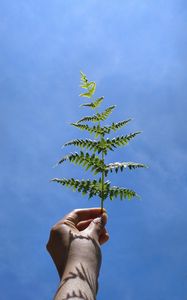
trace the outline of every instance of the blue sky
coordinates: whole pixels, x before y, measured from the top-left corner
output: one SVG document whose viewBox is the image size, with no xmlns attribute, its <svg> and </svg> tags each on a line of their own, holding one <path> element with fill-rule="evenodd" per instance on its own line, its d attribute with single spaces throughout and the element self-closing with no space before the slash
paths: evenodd
<svg viewBox="0 0 187 300">
<path fill-rule="evenodd" d="M 61 149 L 62 144 L 71 139 L 83 136 L 81 132 L 69 126 L 70 122 L 75 121 L 86 114 L 80 107 L 79 71 L 83 70 L 89 79 L 97 81 L 97 96 L 105 96 L 104 106 L 118 105 L 110 120 L 117 121 L 133 117 L 133 122 L 120 133 L 128 133 L 138 129 L 144 132 L 127 146 L 108 156 L 108 161 L 128 160 L 142 162 L 149 164 L 149 169 L 130 172 L 109 178 L 116 184 L 133 188 L 141 195 L 141 201 L 106 201 L 105 205 L 109 215 L 108 229 L 111 237 L 109 242 L 103 246 L 103 263 L 100 278 L 100 289 L 97 299 L 151 300 L 187 300 L 187 236 L 186 165 L 187 161 L 186 146 L 187 74 L 187 6 L 186 1 L 175 0 L 157 1 L 139 1 L 57 0 L 51 1 L 35 0 L 0 0 L 0 108 L 1 148 L 0 199 L 1 203 L 0 218 L 0 286 L 2 299 L 39 300 L 52 298 L 58 283 L 57 273 L 45 249 L 50 227 L 65 214 L 75 208 L 95 206 L 99 205 L 98 199 L 88 200 L 80 195 L 49 182 L 50 178 L 68 176 L 88 176 L 80 173 L 80 169 L 71 167 L 67 164 L 62 167 L 52 168 L 59 158 L 66 154 L 66 149 Z"/>
</svg>

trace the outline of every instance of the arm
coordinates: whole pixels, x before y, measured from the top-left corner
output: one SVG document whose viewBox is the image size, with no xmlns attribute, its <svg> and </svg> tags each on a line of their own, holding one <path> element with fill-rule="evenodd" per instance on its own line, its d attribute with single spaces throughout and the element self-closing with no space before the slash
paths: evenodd
<svg viewBox="0 0 187 300">
<path fill-rule="evenodd" d="M 107 216 L 105 210 L 101 216 L 101 208 L 95 208 L 91 209 L 85 209 L 75 210 L 60 221 L 52 228 L 47 248 L 57 268 L 60 278 L 60 284 L 53 300 L 70 300 L 68 299 L 76 300 L 80 299 L 87 300 L 92 300 L 96 299 L 99 272 L 101 263 L 101 254 L 100 245 L 107 241 L 109 237 L 106 231 L 105 226 L 107 220 Z"/>
</svg>

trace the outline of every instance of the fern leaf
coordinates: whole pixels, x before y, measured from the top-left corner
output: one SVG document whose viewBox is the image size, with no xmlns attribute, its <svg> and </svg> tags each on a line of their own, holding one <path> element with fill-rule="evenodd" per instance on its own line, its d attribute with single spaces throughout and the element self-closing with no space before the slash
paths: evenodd
<svg viewBox="0 0 187 300">
<path fill-rule="evenodd" d="M 82 124 L 72 123 L 70 124 L 75 127 L 80 129 L 81 130 L 85 130 L 89 132 L 90 133 L 96 133 L 97 131 L 97 126 L 95 126 L 91 127 L 86 124 Z"/>
<path fill-rule="evenodd" d="M 86 76 L 83 72 L 80 72 L 81 76 L 81 88 L 85 89 L 88 91 L 84 93 L 82 93 L 78 96 L 84 97 L 91 98 L 95 92 L 96 87 L 96 83 L 93 81 L 91 81 L 89 82 Z"/>
<path fill-rule="evenodd" d="M 86 148 L 86 149 L 95 151 L 95 152 L 97 151 L 97 147 L 98 143 L 96 140 L 86 139 L 77 139 L 70 141 L 63 145 L 66 146 L 70 146 L 72 145 L 77 146 L 84 149 Z"/>
<path fill-rule="evenodd" d="M 95 82 L 91 82 L 93 83 L 90 83 L 90 87 L 88 88 L 88 92 L 82 93 L 78 96 L 90 98 L 94 95 L 96 89 L 96 85 Z"/>
<path fill-rule="evenodd" d="M 119 196 L 121 200 L 128 198 L 129 200 L 134 197 L 139 197 L 136 193 L 136 192 L 130 189 L 128 189 L 116 186 L 111 186 L 109 181 L 106 181 L 104 184 L 103 194 L 101 190 L 99 193 L 99 196 L 103 198 L 103 200 L 104 200 L 109 197 L 112 201 L 113 199 L 114 198 L 118 198 Z M 100 183 L 102 182 L 100 181 L 99 181 Z"/>
<path fill-rule="evenodd" d="M 101 126 L 100 122 L 106 120 L 110 115 L 115 107 L 115 105 L 108 107 L 103 111 L 99 113 L 96 110 L 96 113 L 90 116 L 86 116 L 76 122 L 71 124 L 72 125 L 81 130 L 85 130 L 92 134 L 94 134 L 96 138 L 100 136 L 99 140 L 83 139 L 76 139 L 68 142 L 63 146 L 76 146 L 81 148 L 80 153 L 75 152 L 65 156 L 57 164 L 61 164 L 67 161 L 85 168 L 86 171 L 89 170 L 95 175 L 99 173 L 101 178 L 98 180 L 80 180 L 72 178 L 68 179 L 64 178 L 61 179 L 57 178 L 52 179 L 53 182 L 57 182 L 66 187 L 71 188 L 75 191 L 81 192 L 83 195 L 88 194 L 88 197 L 98 196 L 101 201 L 101 209 L 103 209 L 103 203 L 105 199 L 109 198 L 112 200 L 119 197 L 121 200 L 126 199 L 130 199 L 133 197 L 138 197 L 135 191 L 124 187 L 112 186 L 110 182 L 105 180 L 105 178 L 109 172 L 114 172 L 122 171 L 126 169 L 133 169 L 147 167 L 143 164 L 132 162 L 115 162 L 105 165 L 105 156 L 109 150 L 113 151 L 115 148 L 126 145 L 137 135 L 142 132 L 136 132 L 126 135 L 118 136 L 112 139 L 104 138 L 106 134 L 110 134 L 112 131 L 115 132 L 130 122 L 132 119 L 125 120 L 105 126 Z M 81 106 L 95 109 L 99 107 L 103 101 L 104 97 L 97 98 L 96 101 L 92 99 L 96 89 L 96 82 L 88 80 L 86 75 L 81 71 L 81 87 L 85 91 L 79 95 L 82 97 L 91 98 L 88 102 L 81 105 Z M 81 124 L 85 122 L 90 122 L 97 123 L 90 126 L 87 124 Z M 91 154 L 81 149 L 86 149 L 92 152 Z M 101 159 L 96 153 L 101 153 Z"/>
<path fill-rule="evenodd" d="M 108 126 L 104 126 L 99 128 L 99 129 L 100 130 L 96 129 L 96 133 L 97 131 L 100 135 L 105 136 L 103 135 L 108 134 L 112 131 L 114 131 L 114 132 L 118 130 L 124 126 L 131 121 L 131 119 L 127 119 L 129 120 L 126 120 L 116 123 L 113 122 L 112 125 Z"/>
<path fill-rule="evenodd" d="M 50 181 L 56 182 L 62 185 L 73 189 L 73 191 L 77 190 L 78 192 L 82 192 L 83 195 L 88 194 L 89 198 L 92 198 L 93 196 L 97 196 L 101 197 L 102 190 L 101 187 L 101 180 L 97 181 L 97 180 L 90 181 L 92 180 L 80 180 L 72 178 L 68 179 L 64 178 L 60 179 L 59 178 L 55 178 Z M 127 198 L 129 200 L 134 197 L 139 197 L 136 192 L 130 189 L 127 189 L 115 186 L 110 187 L 110 183 L 111 182 L 107 181 L 104 183 L 103 198 L 104 200 L 109 196 L 112 201 L 114 197 L 115 198 L 121 197 L 119 198 L 122 200 Z"/>
<path fill-rule="evenodd" d="M 82 104 L 81 106 L 93 108 L 91 109 L 95 109 L 98 108 L 101 104 L 104 98 L 105 97 L 101 97 L 97 99 L 94 101 L 94 102 Z"/>
<path fill-rule="evenodd" d="M 81 71 L 80 73 L 81 75 L 81 83 L 80 87 L 84 89 L 87 89 L 91 87 L 93 83 L 96 83 L 92 81 L 90 82 L 89 82 L 86 75 Z"/>
<path fill-rule="evenodd" d="M 87 89 L 88 87 L 87 88 L 88 80 L 85 74 L 81 71 L 80 73 L 81 77 L 81 85 L 79 85 L 83 88 Z"/>
<path fill-rule="evenodd" d="M 112 123 L 112 125 L 107 127 L 109 128 L 109 129 L 114 131 L 114 132 L 121 128 L 129 123 L 132 119 L 127 119 L 129 120 L 124 120 L 117 123 Z"/>
<path fill-rule="evenodd" d="M 126 125 L 127 123 L 131 121 L 131 119 L 129 119 L 116 123 L 112 123 L 112 125 L 108 126 L 104 126 L 102 127 L 98 124 L 96 127 L 95 125 L 93 126 L 92 127 L 86 124 L 82 124 L 72 123 L 70 124 L 80 129 L 81 130 L 85 130 L 92 134 L 95 134 L 96 139 L 99 135 L 102 136 L 103 136 L 110 133 L 111 131 L 115 131 Z"/>
<path fill-rule="evenodd" d="M 140 133 L 141 132 L 136 132 L 128 135 L 122 136 L 116 138 L 110 139 L 106 138 L 108 139 L 101 138 L 103 139 L 99 141 L 88 139 L 76 139 L 68 142 L 63 146 L 69 146 L 73 145 L 79 147 L 83 149 L 85 148 L 89 150 L 91 150 L 95 152 L 100 153 L 103 151 L 104 154 L 107 154 L 108 149 L 109 150 L 113 151 L 115 147 L 116 148 L 120 146 L 124 146 L 128 144 L 130 140 Z"/>
<path fill-rule="evenodd" d="M 116 163 L 111 163 L 107 165 L 106 164 L 106 168 L 105 173 L 107 177 L 107 175 L 109 171 L 112 172 L 115 170 L 116 174 L 118 171 L 118 170 L 122 171 L 127 168 L 131 169 L 130 170 L 138 168 L 146 168 L 146 165 L 140 163 L 128 162 L 114 162 Z"/>
<path fill-rule="evenodd" d="M 111 114 L 113 110 L 116 106 L 114 105 L 109 107 L 106 110 L 101 113 L 98 113 L 92 116 L 87 116 L 78 121 L 77 120 L 77 124 L 84 122 L 88 122 L 89 121 L 94 122 L 98 122 L 106 120 L 110 114 Z"/>
<path fill-rule="evenodd" d="M 108 129 L 107 131 L 105 129 L 106 125 L 105 127 L 102 127 L 98 124 L 96 127 L 95 125 L 93 126 L 92 127 L 86 124 L 82 124 L 72 123 L 70 124 L 80 129 L 81 130 L 85 130 L 89 132 L 90 133 L 95 135 L 95 139 L 96 138 L 100 135 L 100 136 L 104 136 L 106 132 L 107 132 L 108 134 L 109 133 Z"/>
<path fill-rule="evenodd" d="M 76 153 L 71 153 L 71 154 L 64 157 L 57 163 L 60 164 L 67 160 L 68 160 L 76 165 L 79 165 L 83 167 L 87 170 L 91 168 L 91 171 L 94 172 L 94 176 L 95 175 L 100 172 L 105 171 L 106 166 L 105 165 L 103 161 L 99 157 L 94 154 L 90 155 L 89 153 L 85 153 L 81 151 L 79 152 L 81 153 L 74 152 Z"/>
<path fill-rule="evenodd" d="M 88 139 L 75 139 L 77 140 L 73 140 L 68 142 L 63 146 L 71 146 L 73 145 L 81 148 L 82 149 L 86 149 L 99 153 L 101 153 L 101 151 L 105 151 L 106 152 L 107 150 L 105 140 L 104 142 Z M 107 147 L 110 148 L 110 146 Z"/>
<path fill-rule="evenodd" d="M 119 198 L 122 200 L 127 198 L 129 200 L 133 198 L 134 197 L 140 198 L 139 197 L 136 192 L 130 189 L 123 188 L 114 186 L 109 189 L 109 193 L 108 193 L 111 201 L 112 199 L 113 201 L 113 198 L 121 197 Z"/>
<path fill-rule="evenodd" d="M 104 138 L 100 141 L 99 141 L 97 145 L 95 145 L 96 152 L 97 150 L 99 154 L 102 150 L 105 155 L 106 155 L 108 150 L 109 150 L 113 151 L 115 147 L 116 148 L 120 146 L 124 146 L 128 144 L 130 140 L 136 136 L 138 134 L 142 132 L 134 132 L 136 133 L 127 134 L 129 135 L 121 136 L 116 138 L 110 139 L 109 138 L 105 139 Z"/>
<path fill-rule="evenodd" d="M 105 141 L 106 141 L 106 148 L 111 149 L 109 150 L 113 150 L 113 148 L 115 148 L 119 146 L 124 146 L 128 144 L 130 140 L 134 138 L 134 137 L 142 132 L 139 131 L 134 133 L 133 133 L 123 136 L 122 136 L 115 138 L 111 139 L 111 140 L 107 138 Z"/>
<path fill-rule="evenodd" d="M 92 180 L 80 180 L 72 178 L 68 179 L 64 178 L 60 179 L 59 178 L 55 178 L 51 180 L 51 181 L 59 183 L 62 185 L 73 189 L 73 191 L 77 190 L 78 192 L 82 192 L 83 195 L 89 194 L 89 198 L 91 198 L 94 196 L 99 195 L 100 183 L 96 180 L 90 181 Z"/>
</svg>

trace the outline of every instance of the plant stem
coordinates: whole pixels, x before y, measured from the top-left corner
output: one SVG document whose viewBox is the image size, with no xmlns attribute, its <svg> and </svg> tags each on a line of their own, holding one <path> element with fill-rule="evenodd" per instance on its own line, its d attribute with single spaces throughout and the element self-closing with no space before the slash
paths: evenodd
<svg viewBox="0 0 187 300">
<path fill-rule="evenodd" d="M 101 183 L 102 187 L 101 196 L 101 206 L 100 204 L 101 208 L 101 214 L 103 213 L 104 203 L 104 186 L 105 174 L 103 170 L 102 172 Z M 104 151 L 102 151 L 102 158 L 104 164 Z M 102 141 L 102 140 L 104 136 L 105 135 L 101 135 L 100 141 Z M 98 124 L 99 126 L 100 128 L 100 120 Z M 97 114 L 97 109 L 96 112 Z"/>
<path fill-rule="evenodd" d="M 103 170 L 102 173 L 102 180 L 101 181 L 102 187 L 101 202 L 101 214 L 103 211 L 104 197 L 104 184 L 105 174 Z M 104 163 L 104 153 L 102 150 L 102 159 Z"/>
</svg>

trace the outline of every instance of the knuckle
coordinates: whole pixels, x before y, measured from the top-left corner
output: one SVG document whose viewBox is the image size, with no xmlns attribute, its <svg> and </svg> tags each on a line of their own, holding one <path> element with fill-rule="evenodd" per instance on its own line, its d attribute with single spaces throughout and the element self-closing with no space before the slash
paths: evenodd
<svg viewBox="0 0 187 300">
<path fill-rule="evenodd" d="M 74 209 L 72 212 L 72 214 L 77 214 L 77 213 L 79 210 L 78 209 Z"/>
<path fill-rule="evenodd" d="M 64 235 L 64 234 L 67 230 L 67 226 L 65 221 L 61 224 L 54 225 L 51 229 L 50 234 L 50 236 L 52 239 L 60 236 Z"/>
<path fill-rule="evenodd" d="M 53 226 L 52 227 L 50 231 L 51 234 L 55 233 L 57 230 L 57 226 L 55 225 Z"/>
<path fill-rule="evenodd" d="M 50 231 L 50 236 L 52 237 L 56 236 L 56 235 L 59 231 L 59 226 L 55 225 L 53 226 L 52 227 Z"/>
</svg>

